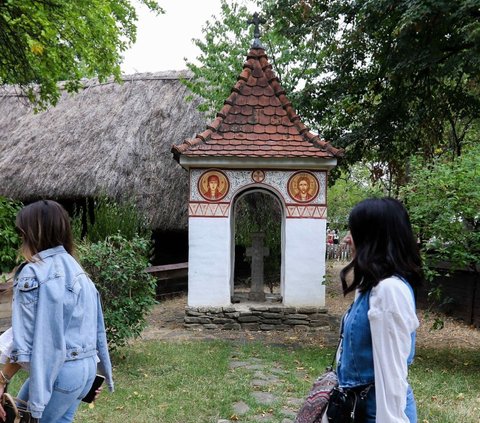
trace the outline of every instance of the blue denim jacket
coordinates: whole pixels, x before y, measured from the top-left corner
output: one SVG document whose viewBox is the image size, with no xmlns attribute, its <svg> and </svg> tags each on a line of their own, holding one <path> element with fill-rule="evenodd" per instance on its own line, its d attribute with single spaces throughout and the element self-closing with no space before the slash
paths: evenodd
<svg viewBox="0 0 480 423">
<path fill-rule="evenodd" d="M 104 322 L 99 293 L 90 279 L 78 263 L 61 245 L 41 252 L 34 257 L 37 261 L 24 264 L 15 274 L 12 312 L 13 346 L 11 361 L 29 363 L 30 380 L 29 407 L 35 417 L 40 417 L 51 396 L 55 380 L 64 362 L 99 355 L 99 372 L 105 375 L 108 386 L 113 391 L 112 371 L 105 331 Z"/>
<path fill-rule="evenodd" d="M 369 301 L 371 290 L 359 294 L 344 318 L 342 324 L 342 338 L 340 354 L 337 364 L 337 371 L 340 387 L 355 387 L 374 383 L 375 379 L 374 374 L 373 350 L 372 343 L 370 325 L 368 317 Z M 412 335 L 412 345 L 410 355 L 407 360 L 408 366 L 412 363 L 415 352 L 415 331 Z M 413 295 L 413 291 L 410 285 L 404 281 L 409 288 Z"/>
</svg>

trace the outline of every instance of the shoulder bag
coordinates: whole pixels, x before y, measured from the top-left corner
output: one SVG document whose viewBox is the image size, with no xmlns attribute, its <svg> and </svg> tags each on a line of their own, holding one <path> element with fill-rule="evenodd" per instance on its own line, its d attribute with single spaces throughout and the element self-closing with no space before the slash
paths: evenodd
<svg viewBox="0 0 480 423">
<path fill-rule="evenodd" d="M 7 393 L 3 393 L 1 400 L 1 403 L 6 413 L 6 418 L 5 423 L 37 423 L 40 421 L 37 419 L 32 417 L 30 412 L 27 409 L 27 403 L 24 401 L 14 397 Z"/>
<path fill-rule="evenodd" d="M 298 412 L 295 423 L 321 423 L 324 414 L 328 404 L 332 391 L 338 384 L 338 380 L 336 372 L 333 367 L 329 367 L 324 374 L 321 375 L 314 383 L 304 403 Z"/>
</svg>

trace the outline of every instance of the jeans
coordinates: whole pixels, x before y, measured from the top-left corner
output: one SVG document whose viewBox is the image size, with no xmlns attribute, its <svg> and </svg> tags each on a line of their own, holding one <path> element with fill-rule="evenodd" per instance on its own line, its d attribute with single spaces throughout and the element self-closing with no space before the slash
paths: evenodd
<svg viewBox="0 0 480 423">
<path fill-rule="evenodd" d="M 54 383 L 52 395 L 43 412 L 40 423 L 69 423 L 73 422 L 74 417 L 81 400 L 88 392 L 93 382 L 96 372 L 96 356 L 84 358 L 80 360 L 66 361 L 62 367 Z M 28 401 L 29 383 L 29 379 L 27 379 L 21 388 L 18 397 L 24 401 Z"/>
</svg>

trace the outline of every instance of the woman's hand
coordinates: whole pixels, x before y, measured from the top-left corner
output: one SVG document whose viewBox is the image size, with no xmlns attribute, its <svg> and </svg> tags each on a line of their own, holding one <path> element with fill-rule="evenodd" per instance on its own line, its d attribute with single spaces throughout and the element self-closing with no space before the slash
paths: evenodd
<svg viewBox="0 0 480 423">
<path fill-rule="evenodd" d="M 95 396 L 93 401 L 96 401 L 100 395 L 103 389 L 103 388 L 101 385 L 95 392 Z"/>
<path fill-rule="evenodd" d="M 0 403 L 0 421 L 4 422 L 6 418 L 6 413 L 1 404 L 1 400 Z M 0 400 L 3 396 L 4 391 L 5 393 L 5 385 L 1 384 L 0 385 Z"/>
</svg>

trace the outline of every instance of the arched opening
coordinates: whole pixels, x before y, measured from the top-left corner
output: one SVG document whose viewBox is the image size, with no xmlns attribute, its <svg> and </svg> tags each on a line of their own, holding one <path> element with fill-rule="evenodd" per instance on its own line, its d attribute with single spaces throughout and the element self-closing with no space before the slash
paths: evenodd
<svg viewBox="0 0 480 423">
<path fill-rule="evenodd" d="M 281 303 L 283 286 L 283 245 L 284 211 L 278 196 L 266 189 L 255 189 L 245 190 L 234 199 L 232 218 L 232 271 L 231 290 L 233 303 L 254 302 Z"/>
</svg>

